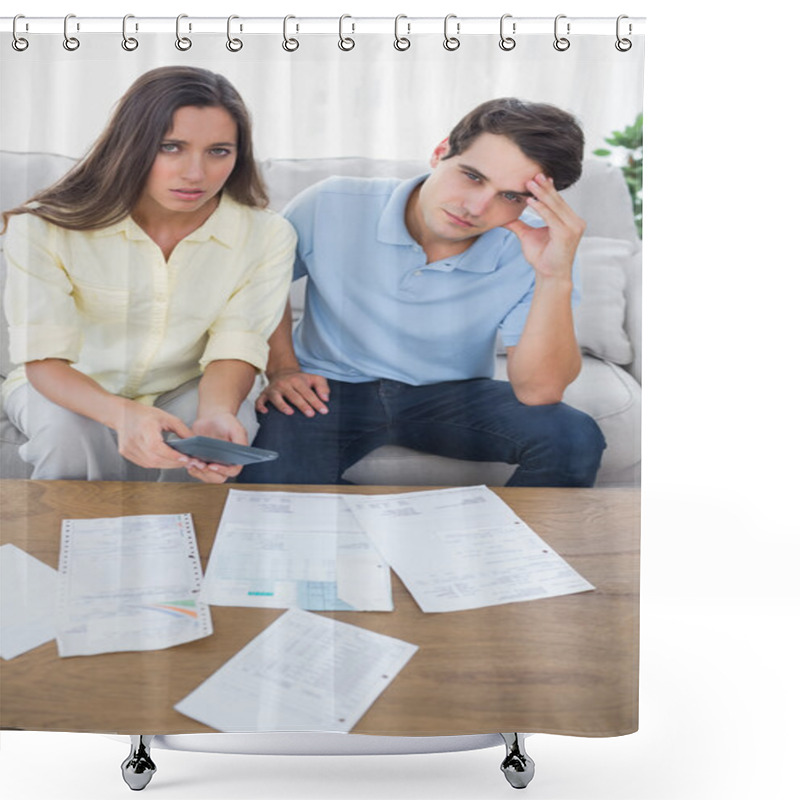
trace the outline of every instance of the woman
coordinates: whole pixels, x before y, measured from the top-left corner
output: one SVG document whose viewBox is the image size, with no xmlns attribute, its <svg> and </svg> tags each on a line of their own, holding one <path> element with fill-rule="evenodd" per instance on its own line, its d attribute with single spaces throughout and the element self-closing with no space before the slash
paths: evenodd
<svg viewBox="0 0 800 800">
<path fill-rule="evenodd" d="M 34 467 L 33 478 L 70 479 L 185 479 L 184 466 L 192 477 L 219 483 L 241 470 L 186 457 L 164 443 L 164 435 L 204 435 L 248 445 L 257 430 L 253 402 L 247 398 L 266 363 L 268 338 L 279 321 L 288 293 L 296 237 L 288 221 L 266 209 L 268 199 L 254 162 L 249 116 L 241 98 L 225 77 L 194 67 L 164 67 L 143 74 L 122 97 L 108 125 L 87 156 L 59 182 L 3 216 L 7 230 L 5 250 L 9 272 L 5 298 L 13 362 L 20 364 L 3 386 L 8 417 L 29 439 L 19 452 Z"/>
</svg>

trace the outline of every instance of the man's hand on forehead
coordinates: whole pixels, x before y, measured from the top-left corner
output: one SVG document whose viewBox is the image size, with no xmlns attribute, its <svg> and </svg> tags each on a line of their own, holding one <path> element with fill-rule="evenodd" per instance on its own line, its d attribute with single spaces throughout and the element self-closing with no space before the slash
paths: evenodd
<svg viewBox="0 0 800 800">
<path fill-rule="evenodd" d="M 531 196 L 526 198 L 527 205 L 540 216 L 545 223 L 544 227 L 533 227 L 518 219 L 503 225 L 518 237 L 525 257 L 535 270 L 538 277 L 546 278 L 551 277 L 571 280 L 572 265 L 577 247 L 586 226 L 585 221 L 578 216 L 555 188 L 553 180 L 540 172 L 525 184 Z"/>
</svg>

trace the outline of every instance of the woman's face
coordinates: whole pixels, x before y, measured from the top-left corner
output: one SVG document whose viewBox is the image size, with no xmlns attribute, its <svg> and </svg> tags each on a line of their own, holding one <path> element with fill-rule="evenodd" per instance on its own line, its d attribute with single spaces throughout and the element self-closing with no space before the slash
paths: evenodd
<svg viewBox="0 0 800 800">
<path fill-rule="evenodd" d="M 224 186 L 236 163 L 237 124 L 227 110 L 219 107 L 201 107 L 187 106 L 179 108 L 174 114 L 171 127 L 160 144 L 159 151 L 150 170 L 137 210 L 146 216 L 172 214 L 210 213 L 206 205 L 213 201 L 210 211 L 217 206 L 215 198 Z"/>
</svg>

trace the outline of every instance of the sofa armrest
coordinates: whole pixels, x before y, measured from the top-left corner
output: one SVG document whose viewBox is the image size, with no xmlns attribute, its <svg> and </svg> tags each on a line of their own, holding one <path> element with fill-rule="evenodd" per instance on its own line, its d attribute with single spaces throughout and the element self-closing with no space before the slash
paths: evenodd
<svg viewBox="0 0 800 800">
<path fill-rule="evenodd" d="M 626 370 L 641 384 L 642 380 L 642 252 L 640 248 L 632 260 L 631 258 L 627 270 L 625 327 L 633 348 L 634 358 L 630 365 L 626 365 Z"/>
</svg>

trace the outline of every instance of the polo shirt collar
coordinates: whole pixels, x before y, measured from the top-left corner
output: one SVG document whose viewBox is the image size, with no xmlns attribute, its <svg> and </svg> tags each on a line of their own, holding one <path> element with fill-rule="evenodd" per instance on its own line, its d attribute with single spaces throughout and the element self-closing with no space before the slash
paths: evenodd
<svg viewBox="0 0 800 800">
<path fill-rule="evenodd" d="M 509 238 L 516 235 L 505 229 L 497 228 L 480 235 L 467 250 L 460 254 L 431 264 L 441 271 L 449 271 L 456 269 L 479 273 L 488 273 L 497 269 L 501 253 Z M 377 232 L 378 241 L 388 244 L 419 246 L 407 229 L 405 222 L 405 213 L 407 204 L 413 190 L 426 179 L 430 172 L 399 183 L 392 193 L 380 217 Z"/>
<path fill-rule="evenodd" d="M 428 173 L 400 182 L 393 191 L 380 217 L 377 232 L 378 241 L 383 243 L 397 245 L 414 245 L 418 244 L 410 234 L 405 223 L 405 214 L 407 203 L 414 189 L 428 177 Z"/>
<path fill-rule="evenodd" d="M 183 241 L 205 242 L 213 238 L 228 248 L 234 248 L 239 220 L 236 211 L 236 202 L 223 192 L 218 206 L 208 219 L 197 229 L 185 237 Z M 92 232 L 96 236 L 104 237 L 122 233 L 130 240 L 151 240 L 146 232 L 129 215 L 115 224 Z"/>
</svg>

